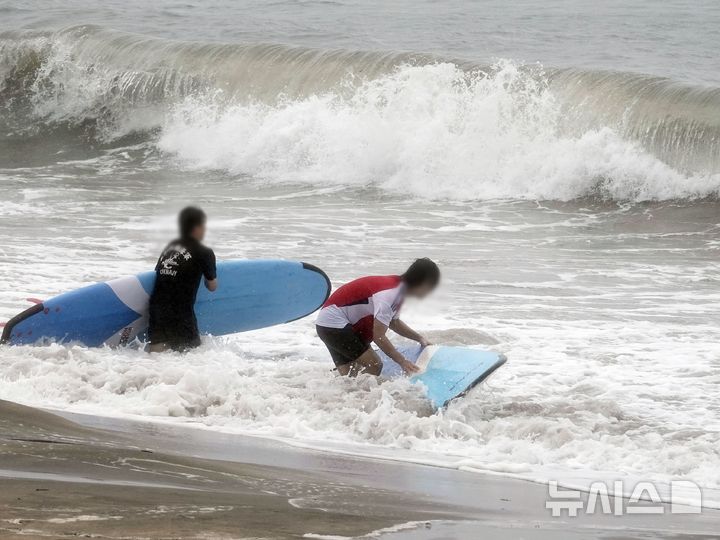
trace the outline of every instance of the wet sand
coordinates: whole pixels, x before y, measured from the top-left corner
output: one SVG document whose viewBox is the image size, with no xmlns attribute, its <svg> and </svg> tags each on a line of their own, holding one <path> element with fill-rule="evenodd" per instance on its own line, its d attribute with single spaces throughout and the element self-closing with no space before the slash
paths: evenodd
<svg viewBox="0 0 720 540">
<path fill-rule="evenodd" d="M 720 512 L 708 510 L 699 515 L 625 516 L 586 516 L 572 520 L 552 518 L 545 506 L 547 487 L 512 479 L 409 464 L 365 459 L 305 450 L 258 438 L 237 436 L 173 425 L 48 412 L 0 401 L 0 485 L 0 538 L 66 537 L 123 538 L 251 538 L 386 537 L 394 539 L 485 538 L 715 538 L 720 525 Z"/>
<path fill-rule="evenodd" d="M 183 448 L 175 444 L 171 449 L 175 454 L 162 453 L 141 446 L 142 436 L 133 442 L 132 434 L 114 433 L 80 426 L 51 414 L 2 401 L 0 405 L 2 452 L 0 506 L 5 509 L 0 518 L 0 538 L 79 536 L 122 538 L 296 538 L 306 533 L 355 536 L 407 521 L 451 516 L 441 506 L 386 490 L 349 484 L 342 479 L 287 468 L 183 456 Z"/>
</svg>

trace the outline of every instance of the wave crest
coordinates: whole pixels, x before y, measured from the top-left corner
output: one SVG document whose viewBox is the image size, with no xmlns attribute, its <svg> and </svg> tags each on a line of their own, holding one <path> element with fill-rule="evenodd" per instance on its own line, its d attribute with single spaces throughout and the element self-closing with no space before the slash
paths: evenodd
<svg viewBox="0 0 720 540">
<path fill-rule="evenodd" d="M 641 200 L 714 196 L 720 187 L 720 176 L 683 175 L 644 150 L 638 143 L 626 140 L 607 126 L 574 135 L 563 132 L 564 111 L 546 79 L 531 77 L 512 63 L 501 63 L 490 72 L 469 74 L 453 64 L 399 67 L 395 72 L 362 84 L 348 95 L 331 92 L 269 105 L 260 102 L 226 105 L 215 95 L 188 99 L 177 106 L 161 133 L 159 148 L 176 156 L 186 166 L 199 169 L 220 169 L 273 182 L 294 182 L 376 187 L 416 196 L 462 200 L 509 198 L 550 199 L 566 200 L 590 196 L 620 200 Z"/>
<path fill-rule="evenodd" d="M 510 198 L 566 199 L 589 196 L 625 200 L 717 197 L 720 187 L 720 89 L 683 86 L 668 80 L 633 74 L 544 69 L 505 62 L 489 66 L 429 55 L 389 52 L 329 51 L 273 45 L 208 44 L 162 40 L 81 25 L 55 33 L 13 32 L 0 35 L 0 133 L 14 139 L 32 136 L 37 142 L 57 131 L 108 144 L 132 135 L 146 138 L 190 168 L 222 169 L 274 182 L 313 182 L 379 187 L 421 196 L 459 199 Z"/>
</svg>

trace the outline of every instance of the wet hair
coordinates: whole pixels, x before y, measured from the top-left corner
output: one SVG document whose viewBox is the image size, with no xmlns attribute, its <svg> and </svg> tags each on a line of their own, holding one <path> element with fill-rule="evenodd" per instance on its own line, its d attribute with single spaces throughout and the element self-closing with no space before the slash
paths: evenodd
<svg viewBox="0 0 720 540">
<path fill-rule="evenodd" d="M 185 238 L 189 237 L 194 229 L 198 226 L 204 225 L 207 218 L 205 212 L 199 208 L 190 206 L 183 209 L 179 214 L 178 221 L 181 237 Z"/>
<path fill-rule="evenodd" d="M 402 280 L 406 283 L 408 287 L 413 288 L 424 285 L 429 285 L 434 288 L 439 284 L 440 278 L 440 272 L 439 268 L 435 262 L 428 258 L 421 258 L 414 261 L 402 276 Z"/>
</svg>

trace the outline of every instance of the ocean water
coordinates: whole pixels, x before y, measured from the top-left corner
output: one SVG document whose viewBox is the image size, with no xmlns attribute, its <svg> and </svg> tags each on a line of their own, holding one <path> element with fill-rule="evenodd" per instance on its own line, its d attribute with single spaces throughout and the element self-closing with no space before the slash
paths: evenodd
<svg viewBox="0 0 720 540">
<path fill-rule="evenodd" d="M 47 298 L 74 287 L 148 269 L 173 231 L 173 214 L 187 202 L 202 205 L 210 216 L 208 242 L 221 258 L 274 257 L 304 260 L 324 268 L 336 286 L 360 275 L 398 272 L 419 255 L 436 258 L 445 273 L 442 287 L 430 301 L 405 307 L 404 318 L 437 342 L 501 350 L 510 360 L 489 382 L 435 415 L 406 381 L 346 380 L 334 377 L 328 356 L 314 334 L 312 318 L 256 332 L 208 340 L 197 352 L 148 356 L 136 350 L 96 350 L 70 345 L 0 349 L 0 399 L 105 415 L 131 415 L 275 438 L 315 448 L 577 484 L 593 479 L 694 480 L 706 488 L 705 505 L 720 505 L 720 202 L 720 64 L 717 55 L 720 6 L 695 2 L 416 2 L 286 1 L 270 2 L 70 2 L 0 2 L 0 318 L 7 319 L 27 306 L 27 297 Z"/>
</svg>

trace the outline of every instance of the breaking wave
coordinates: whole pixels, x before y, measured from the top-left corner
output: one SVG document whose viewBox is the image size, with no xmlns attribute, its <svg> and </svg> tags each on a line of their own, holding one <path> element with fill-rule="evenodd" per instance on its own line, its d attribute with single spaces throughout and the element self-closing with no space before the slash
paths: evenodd
<svg viewBox="0 0 720 540">
<path fill-rule="evenodd" d="M 163 40 L 83 26 L 55 33 L 15 32 L 0 34 L 0 132 L 6 141 L 61 139 L 102 146 L 133 138 L 148 142 L 185 168 L 222 171 L 268 183 L 292 182 L 372 187 L 424 197 L 463 200 L 503 198 L 570 199 L 585 197 L 634 201 L 717 197 L 720 192 L 720 89 L 687 86 L 665 79 L 635 74 L 546 69 L 504 61 L 488 65 L 422 54 L 314 50 L 276 45 L 209 44 Z"/>
</svg>

